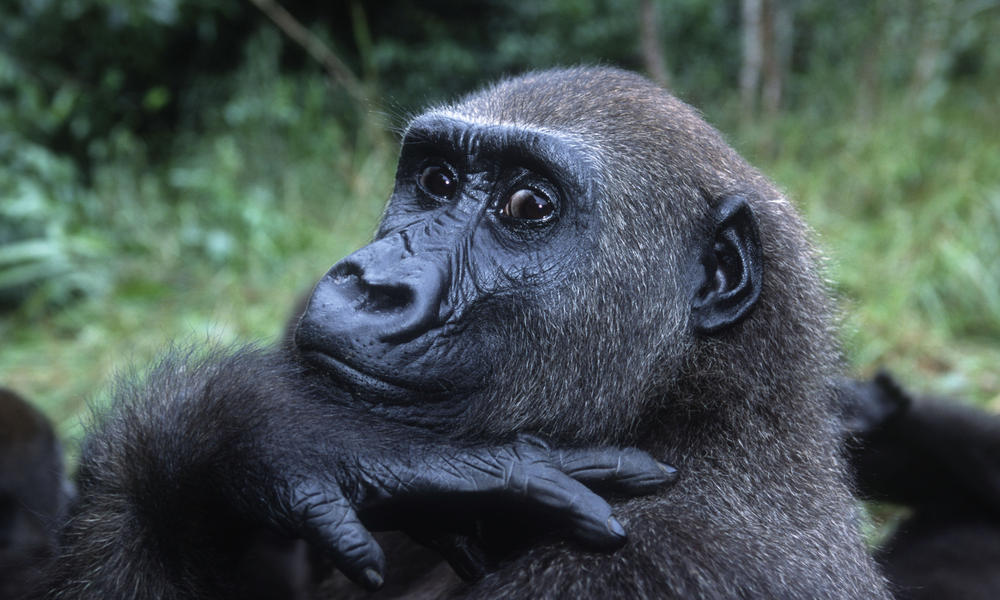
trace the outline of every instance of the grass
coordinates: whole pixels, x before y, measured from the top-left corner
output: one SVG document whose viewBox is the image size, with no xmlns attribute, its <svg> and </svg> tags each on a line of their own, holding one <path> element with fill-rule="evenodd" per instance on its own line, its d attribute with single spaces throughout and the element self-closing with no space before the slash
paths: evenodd
<svg viewBox="0 0 1000 600">
<path fill-rule="evenodd" d="M 899 103 L 893 112 L 886 111 L 873 120 L 788 117 L 773 124 L 772 132 L 746 131 L 747 153 L 797 200 L 831 260 L 829 273 L 844 310 L 844 343 L 852 364 L 865 375 L 879 366 L 889 367 L 914 389 L 949 395 L 1000 410 L 1000 226 L 1000 158 L 995 139 L 997 113 L 975 90 L 958 90 L 933 110 Z"/>
<path fill-rule="evenodd" d="M 109 380 L 116 369 L 148 362 L 172 340 L 269 341 L 276 338 L 296 299 L 335 261 L 368 240 L 391 187 L 395 143 L 375 125 L 366 125 L 352 135 L 331 118 L 322 82 L 285 80 L 265 73 L 245 83 L 246 92 L 220 111 L 215 128 L 185 137 L 166 164 L 146 165 L 141 141 L 123 134 L 113 145 L 77 212 L 73 230 L 102 240 L 104 251 L 83 268 L 108 285 L 56 311 L 32 301 L 0 321 L 0 382 L 29 396 L 55 419 L 63 436 L 72 441 L 80 436 L 79 417 L 88 402 L 104 403 Z M 904 105 L 862 121 L 850 115 L 834 118 L 798 113 L 728 129 L 737 146 L 797 200 L 831 258 L 829 273 L 844 308 L 844 342 L 851 364 L 862 374 L 886 365 L 913 388 L 954 395 L 1000 411 L 1000 186 L 1000 156 L 995 143 L 996 113 L 974 93 L 958 90 L 932 109 Z"/>
</svg>

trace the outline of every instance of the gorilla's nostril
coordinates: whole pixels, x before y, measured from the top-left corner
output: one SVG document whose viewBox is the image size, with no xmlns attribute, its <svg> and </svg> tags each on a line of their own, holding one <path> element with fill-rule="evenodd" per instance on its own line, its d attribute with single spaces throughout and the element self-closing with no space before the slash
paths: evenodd
<svg viewBox="0 0 1000 600">
<path fill-rule="evenodd" d="M 365 285 L 363 293 L 357 308 L 367 312 L 391 312 L 401 310 L 411 305 L 414 300 L 413 289 L 405 285 Z"/>
<path fill-rule="evenodd" d="M 373 283 L 370 277 L 366 277 L 365 269 L 356 263 L 348 261 L 335 266 L 330 275 L 330 279 L 343 297 L 347 299 L 357 311 L 369 313 L 382 313 L 399 311 L 411 305 L 415 301 L 414 292 L 411 286 L 401 283 Z"/>
<path fill-rule="evenodd" d="M 345 261 L 334 266 L 329 275 L 334 282 L 338 284 L 343 284 L 350 283 L 353 278 L 362 279 L 363 271 L 359 265 L 355 263 Z"/>
</svg>

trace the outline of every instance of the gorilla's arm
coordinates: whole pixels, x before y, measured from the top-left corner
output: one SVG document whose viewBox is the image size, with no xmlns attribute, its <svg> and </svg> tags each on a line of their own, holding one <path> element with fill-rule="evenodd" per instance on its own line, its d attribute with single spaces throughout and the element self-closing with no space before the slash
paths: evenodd
<svg viewBox="0 0 1000 600">
<path fill-rule="evenodd" d="M 304 540 L 324 552 L 348 577 L 372 589 L 381 583 L 385 558 L 367 528 L 403 528 L 420 516 L 419 525 L 451 526 L 481 507 L 541 510 L 562 523 L 570 536 L 591 547 L 614 548 L 625 540 L 608 504 L 579 482 L 602 481 L 625 493 L 647 493 L 671 477 L 643 452 L 610 450 L 557 452 L 532 439 L 488 447 L 446 445 L 426 431 L 395 425 L 330 401 L 330 391 L 309 389 L 295 367 L 276 355 L 254 351 L 242 351 L 195 360 L 172 356 L 157 366 L 142 385 L 127 381 L 119 385 L 114 406 L 85 441 L 78 474 L 79 497 L 48 578 L 47 593 L 54 597 L 122 597 L 141 598 L 226 597 L 236 594 L 241 556 L 265 530 Z"/>
<path fill-rule="evenodd" d="M 844 381 L 838 389 L 848 438 L 848 446 L 860 493 L 866 498 L 919 506 L 953 506 L 1000 507 L 1000 419 L 981 410 L 935 398 L 913 397 L 889 374 L 882 372 L 869 381 Z"/>
</svg>

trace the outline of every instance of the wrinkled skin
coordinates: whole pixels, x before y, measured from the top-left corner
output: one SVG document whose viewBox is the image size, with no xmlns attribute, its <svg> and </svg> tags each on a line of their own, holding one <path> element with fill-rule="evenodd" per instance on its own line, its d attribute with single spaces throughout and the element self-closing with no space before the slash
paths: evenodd
<svg viewBox="0 0 1000 600">
<path fill-rule="evenodd" d="M 528 305 L 544 310 L 547 298 L 557 302 L 568 278 L 581 275 L 579 266 L 592 264 L 596 243 L 593 195 L 587 172 L 580 170 L 585 157 L 563 139 L 534 133 L 524 134 L 502 126 L 476 128 L 460 120 L 431 116 L 412 122 L 403 141 L 396 186 L 374 241 L 338 263 L 317 285 L 294 337 L 298 350 L 352 390 L 360 401 L 393 405 L 393 410 L 423 422 L 430 414 L 442 426 L 459 420 L 469 401 L 496 387 L 503 374 L 497 372 L 512 344 L 497 324 L 525 318 Z M 514 214 L 503 213 L 511 196 L 522 190 L 533 196 L 516 205 Z M 523 364 L 511 378 L 519 379 L 546 365 Z"/>
</svg>

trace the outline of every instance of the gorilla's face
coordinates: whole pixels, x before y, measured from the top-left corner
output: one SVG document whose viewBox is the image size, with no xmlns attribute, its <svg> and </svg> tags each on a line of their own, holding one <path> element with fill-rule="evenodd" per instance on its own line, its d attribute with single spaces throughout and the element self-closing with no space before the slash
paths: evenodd
<svg viewBox="0 0 1000 600">
<path fill-rule="evenodd" d="M 516 329 L 533 327 L 527 320 L 572 320 L 564 294 L 567 282 L 588 270 L 598 236 L 592 173 L 588 173 L 586 156 L 567 139 L 532 129 L 480 124 L 430 113 L 412 122 L 403 141 L 394 190 L 374 241 L 336 264 L 317 285 L 296 332 L 298 350 L 369 400 L 403 403 L 445 395 L 455 401 L 485 387 L 499 369 L 517 368 L 516 378 L 546 365 L 519 364 L 518 356 L 510 356 L 521 345 L 503 337 L 513 323 Z"/>
</svg>

